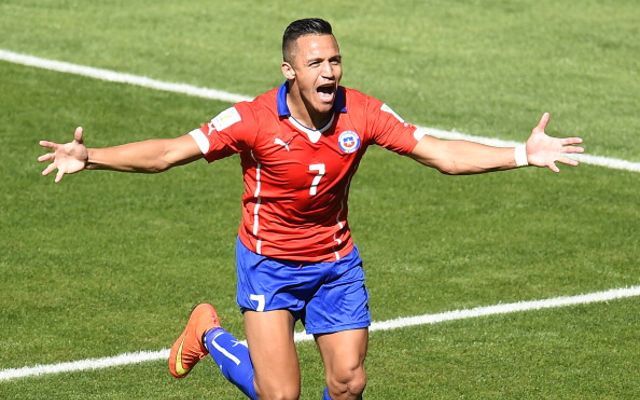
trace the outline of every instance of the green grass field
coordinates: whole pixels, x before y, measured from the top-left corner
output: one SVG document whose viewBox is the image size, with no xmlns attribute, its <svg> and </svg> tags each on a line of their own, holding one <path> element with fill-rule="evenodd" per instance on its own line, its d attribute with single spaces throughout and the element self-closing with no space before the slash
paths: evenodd
<svg viewBox="0 0 640 400">
<path fill-rule="evenodd" d="M 130 1 L 0 0 L 0 49 L 29 55 L 253 96 L 280 84 L 280 39 L 286 24 L 299 17 L 318 16 L 331 20 L 344 55 L 345 84 L 384 100 L 406 119 L 418 125 L 522 142 L 545 110 L 553 114 L 547 132 L 559 136 L 583 136 L 587 153 L 640 163 L 640 5 L 636 0 L 506 1 L 329 1 L 303 5 L 282 1 Z M 154 176 L 88 172 L 66 177 L 60 185 L 40 175 L 38 140 L 68 141 L 76 126 L 83 125 L 88 146 L 99 147 L 148 138 L 182 136 L 231 104 L 103 81 L 0 61 L 0 311 L 0 371 L 168 348 L 181 331 L 191 306 L 204 300 L 215 304 L 227 329 L 242 338 L 242 320 L 235 304 L 234 242 L 240 216 L 241 170 L 235 157 L 209 165 L 203 161 Z M 350 223 L 364 259 L 374 321 L 506 303 L 576 295 L 640 285 L 640 174 L 585 164 L 577 168 L 563 167 L 559 176 L 547 170 L 525 169 L 473 177 L 448 177 L 375 147 L 367 154 L 352 185 Z M 366 399 L 640 399 L 640 297 L 605 302 L 454 321 L 371 333 Z M 0 399 L 243 399 L 207 359 L 184 381 L 171 378 L 164 360 L 100 369 L 0 380 Z M 314 343 L 299 344 L 303 376 L 303 399 L 320 399 L 325 378 Z"/>
</svg>

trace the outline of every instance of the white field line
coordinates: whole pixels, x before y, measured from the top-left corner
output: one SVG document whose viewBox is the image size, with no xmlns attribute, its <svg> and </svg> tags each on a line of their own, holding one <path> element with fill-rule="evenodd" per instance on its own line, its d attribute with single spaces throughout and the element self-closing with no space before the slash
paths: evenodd
<svg viewBox="0 0 640 400">
<path fill-rule="evenodd" d="M 186 84 L 164 82 L 145 77 L 122 73 L 109 70 L 79 65 L 53 60 L 44 59 L 32 56 L 12 52 L 0 49 L 0 60 L 37 68 L 88 77 L 111 82 L 123 83 L 164 91 L 172 92 L 210 99 L 225 101 L 233 103 L 251 100 L 251 97 L 210 89 L 197 87 Z"/>
<path fill-rule="evenodd" d="M 374 331 L 389 330 L 407 327 L 496 315 L 535 310 L 563 307 L 609 301 L 631 297 L 640 296 L 640 286 L 636 286 L 581 295 L 494 305 L 469 309 L 457 310 L 440 313 L 401 318 L 373 323 L 370 330 Z M 157 351 L 143 351 L 123 354 L 111 357 L 81 360 L 72 362 L 0 370 L 0 381 L 10 380 L 23 377 L 28 377 L 77 371 L 93 370 L 140 363 L 148 361 L 167 360 L 169 353 L 169 349 L 164 349 Z M 313 341 L 313 336 L 302 332 L 295 334 L 294 340 L 298 342 Z"/>
<path fill-rule="evenodd" d="M 233 103 L 252 100 L 252 97 L 228 92 L 194 86 L 186 84 L 165 82 L 156 80 L 146 77 L 116 72 L 109 70 L 85 66 L 31 56 L 0 49 L 0 60 L 27 66 L 88 77 L 106 81 L 129 84 L 159 90 Z M 511 147 L 522 143 L 478 136 L 424 127 L 418 127 L 421 132 L 440 138 L 453 140 L 459 139 L 502 147 Z M 640 162 L 634 162 L 618 159 L 585 154 L 571 155 L 571 157 L 583 163 L 614 169 L 625 170 L 635 172 L 640 172 Z"/>
</svg>

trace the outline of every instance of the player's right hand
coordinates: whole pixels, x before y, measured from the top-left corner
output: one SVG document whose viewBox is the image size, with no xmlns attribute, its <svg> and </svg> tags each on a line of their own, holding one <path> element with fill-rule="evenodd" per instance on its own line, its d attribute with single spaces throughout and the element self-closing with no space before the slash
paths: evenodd
<svg viewBox="0 0 640 400">
<path fill-rule="evenodd" d="M 88 159 L 88 152 L 83 142 L 83 130 L 81 126 L 75 129 L 73 141 L 65 144 L 60 144 L 47 141 L 39 141 L 40 146 L 50 149 L 52 152 L 43 155 L 37 158 L 39 162 L 52 161 L 41 173 L 45 176 L 57 169 L 58 171 L 55 178 L 55 183 L 60 182 L 65 174 L 71 174 L 79 172 L 85 169 Z"/>
</svg>

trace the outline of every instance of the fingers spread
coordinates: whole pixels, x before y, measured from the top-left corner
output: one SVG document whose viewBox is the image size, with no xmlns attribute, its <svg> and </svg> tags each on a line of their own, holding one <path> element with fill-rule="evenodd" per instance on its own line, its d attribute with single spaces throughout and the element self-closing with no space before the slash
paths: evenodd
<svg viewBox="0 0 640 400">
<path fill-rule="evenodd" d="M 53 153 L 48 153 L 38 157 L 37 161 L 38 160 L 40 162 L 49 161 L 54 159 L 55 158 L 55 154 Z"/>
<path fill-rule="evenodd" d="M 53 150 L 55 150 L 56 146 L 56 144 L 52 142 L 42 140 L 42 141 L 39 142 L 39 145 L 43 147 L 49 148 Z"/>
<path fill-rule="evenodd" d="M 64 172 L 60 170 L 58 170 L 58 172 L 54 181 L 55 183 L 59 183 L 62 179 L 64 175 Z"/>
<path fill-rule="evenodd" d="M 570 145 L 579 144 L 583 142 L 582 138 L 576 137 L 571 137 L 569 138 L 565 138 L 561 139 L 561 142 L 563 146 L 566 145 Z"/>
<path fill-rule="evenodd" d="M 77 127 L 74 133 L 74 141 L 75 141 L 82 144 L 83 142 L 82 135 L 83 137 L 83 128 L 81 127 Z"/>
<path fill-rule="evenodd" d="M 542 116 L 536 128 L 537 130 L 544 131 L 548 122 L 550 118 L 550 114 L 545 112 Z"/>
<path fill-rule="evenodd" d="M 570 146 L 568 146 L 563 148 L 563 153 L 584 153 L 584 148 L 580 147 Z"/>
<path fill-rule="evenodd" d="M 56 169 L 56 165 L 55 163 L 51 163 L 42 171 L 42 175 L 45 176 L 49 174 L 55 170 Z"/>
<path fill-rule="evenodd" d="M 567 157 L 559 157 L 557 161 L 562 163 L 565 164 L 573 166 L 578 166 L 579 164 L 579 162 L 575 160 L 571 159 Z"/>
</svg>

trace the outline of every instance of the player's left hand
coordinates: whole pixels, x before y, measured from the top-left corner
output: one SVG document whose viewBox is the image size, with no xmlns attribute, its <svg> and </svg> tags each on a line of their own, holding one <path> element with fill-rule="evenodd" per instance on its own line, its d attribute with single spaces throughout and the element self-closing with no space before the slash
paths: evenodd
<svg viewBox="0 0 640 400">
<path fill-rule="evenodd" d="M 541 118 L 538 124 L 532 131 L 531 135 L 526 143 L 526 149 L 528 164 L 539 167 L 547 167 L 556 173 L 561 172 L 555 163 L 558 162 L 573 166 L 579 165 L 578 161 L 569 158 L 565 155 L 571 153 L 575 154 L 584 152 L 584 148 L 576 145 L 582 143 L 582 139 L 578 137 L 559 138 L 548 136 L 545 132 L 545 128 L 550 118 L 550 113 L 544 113 Z"/>
</svg>

